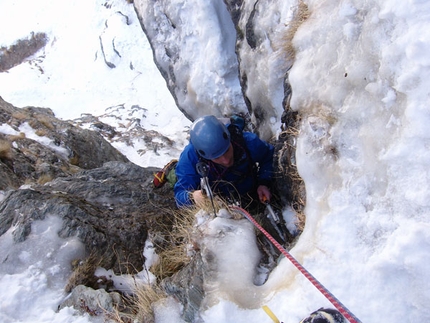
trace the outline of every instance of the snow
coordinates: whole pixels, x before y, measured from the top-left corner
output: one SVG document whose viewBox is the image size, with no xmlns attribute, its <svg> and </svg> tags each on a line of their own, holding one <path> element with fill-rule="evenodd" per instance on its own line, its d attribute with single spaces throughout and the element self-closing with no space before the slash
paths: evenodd
<svg viewBox="0 0 430 323">
<path fill-rule="evenodd" d="M 206 1 L 190 0 L 172 2 L 166 1 L 148 2 L 144 1 L 136 2 L 140 9 L 141 14 L 151 21 L 156 23 L 144 24 L 147 31 L 153 35 L 152 40 L 155 55 L 164 74 L 174 74 L 174 91 L 180 105 L 193 120 L 202 115 L 211 113 L 219 116 L 228 115 L 235 108 L 239 111 L 246 112 L 246 105 L 239 85 L 237 57 L 235 53 L 236 36 L 231 18 L 224 3 L 219 1 Z"/>
<path fill-rule="evenodd" d="M 296 60 L 289 74 L 293 93 L 291 108 L 302 112 L 303 122 L 297 145 L 297 164 L 307 191 L 306 227 L 291 254 L 351 311 L 363 322 L 430 322 L 430 186 L 430 137 L 429 132 L 430 28 L 430 2 L 419 0 L 402 1 L 388 0 L 355 1 L 307 0 L 311 15 L 295 35 Z M 168 157 L 147 153 L 140 159 L 135 147 L 121 146 L 120 150 L 141 166 L 163 166 L 166 159 L 179 156 L 180 146 L 186 144 L 186 128 L 190 123 L 178 110 L 160 74 L 153 64 L 151 49 L 139 25 L 132 6 L 124 1 L 37 1 L 12 0 L 0 3 L 0 46 L 7 46 L 33 32 L 46 32 L 49 38 L 48 45 L 31 60 L 0 74 L 0 96 L 16 106 L 38 106 L 51 108 L 59 118 L 78 119 L 82 113 L 103 115 L 108 108 L 123 105 L 125 115 L 135 104 L 148 110 L 141 124 L 146 129 L 156 129 L 180 144 Z M 246 221 L 234 222 L 223 217 L 210 224 L 204 243 L 215 250 L 223 272 L 214 272 L 213 288 L 201 318 L 206 322 L 270 322 L 269 318 L 261 307 L 266 304 L 283 323 L 295 323 L 320 307 L 334 307 L 286 258 L 282 260 L 263 286 L 255 286 L 250 278 L 255 254 L 255 243 L 249 234 L 250 226 Z M 93 318 L 79 315 L 69 308 L 54 312 L 65 295 L 63 290 L 71 259 L 81 256 L 82 246 L 74 239 L 65 241 L 54 235 L 59 220 L 53 215 L 46 220 L 33 223 L 32 232 L 26 241 L 12 245 L 13 228 L 0 237 L 0 322 L 92 322 Z M 179 314 L 181 307 L 171 298 L 156 305 L 156 323 L 181 322 Z M 207 84 L 210 80 L 202 70 L 193 74 L 192 85 Z M 211 24 L 199 23 L 202 35 L 220 31 Z M 288 10 L 280 6 L 266 6 L 269 17 L 277 15 L 270 10 Z M 99 42 L 104 43 L 105 57 L 116 68 L 109 68 L 104 61 Z M 198 54 L 216 53 L 210 46 L 221 46 L 215 42 Z M 14 255 L 13 266 L 5 265 L 4 258 Z M 189 34 L 190 44 L 199 41 L 198 35 Z M 220 69 L 230 65 L 216 57 Z M 10 134 L 11 130 L 2 124 L 0 131 Z M 216 103 L 218 92 L 208 91 Z M 122 57 L 112 51 L 112 41 Z M 272 82 L 269 72 L 265 77 L 268 85 Z M 279 101 L 278 93 L 274 93 L 273 101 Z M 171 11 L 179 8 L 172 2 Z M 205 18 L 195 15 L 196 22 Z M 211 232 L 218 232 L 211 241 Z M 204 56 L 196 57 L 204 63 Z"/>
<path fill-rule="evenodd" d="M 2 262 L 0 269 L 0 283 L 1 287 L 0 296 L 0 321 L 5 323 L 10 322 L 52 322 L 56 321 L 67 322 L 75 322 L 72 312 L 68 309 L 56 313 L 58 302 L 64 299 L 65 295 L 63 291 L 65 282 L 71 273 L 70 263 L 75 259 L 81 259 L 85 254 L 85 247 L 77 238 L 59 239 L 57 233 L 61 228 L 62 220 L 54 215 L 48 217 L 43 221 L 36 221 L 32 223 L 31 233 L 25 241 L 14 244 L 13 227 L 0 237 L 0 258 Z M 76 318 L 81 322 L 87 322 L 82 318 Z"/>
</svg>

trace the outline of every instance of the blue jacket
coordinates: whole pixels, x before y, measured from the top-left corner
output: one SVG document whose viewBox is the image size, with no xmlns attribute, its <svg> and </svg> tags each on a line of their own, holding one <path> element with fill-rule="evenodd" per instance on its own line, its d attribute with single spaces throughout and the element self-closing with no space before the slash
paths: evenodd
<svg viewBox="0 0 430 323">
<path fill-rule="evenodd" d="M 209 172 L 208 177 L 211 188 L 214 193 L 226 197 L 232 197 L 236 199 L 248 193 L 255 193 L 256 188 L 260 185 L 267 185 L 269 188 L 273 172 L 273 161 L 274 147 L 259 138 L 256 134 L 248 132 L 243 132 L 243 141 L 239 140 L 235 141 L 232 137 L 232 141 L 234 152 L 234 166 L 226 168 L 208 160 L 205 160 L 209 166 Z M 174 187 L 175 198 L 178 207 L 191 205 L 193 203 L 189 197 L 189 193 L 200 188 L 200 176 L 197 172 L 196 165 L 201 159 L 196 152 L 194 147 L 190 141 L 181 154 L 176 167 L 176 171 L 177 181 Z"/>
</svg>

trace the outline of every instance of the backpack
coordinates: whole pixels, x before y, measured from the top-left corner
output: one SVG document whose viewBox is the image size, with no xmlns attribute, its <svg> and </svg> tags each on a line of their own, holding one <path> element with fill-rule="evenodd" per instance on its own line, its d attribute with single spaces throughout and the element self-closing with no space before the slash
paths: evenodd
<svg viewBox="0 0 430 323">
<path fill-rule="evenodd" d="M 178 161 L 177 159 L 172 159 L 171 161 L 164 166 L 161 170 L 157 172 L 154 176 L 153 182 L 154 188 L 160 188 L 165 185 L 164 184 L 168 182 L 172 189 L 176 182 L 176 175 L 175 171 L 176 165 Z"/>
</svg>

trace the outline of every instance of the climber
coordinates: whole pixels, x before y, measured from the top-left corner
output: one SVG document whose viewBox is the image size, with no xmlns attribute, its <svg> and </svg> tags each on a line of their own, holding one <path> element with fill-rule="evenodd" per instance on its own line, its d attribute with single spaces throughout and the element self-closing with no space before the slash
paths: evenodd
<svg viewBox="0 0 430 323">
<path fill-rule="evenodd" d="M 204 161 L 208 167 L 208 176 L 210 187 L 215 195 L 221 196 L 229 201 L 239 202 L 245 207 L 250 203 L 267 201 L 271 199 L 270 185 L 273 173 L 273 161 L 274 147 L 262 140 L 254 133 L 243 131 L 242 127 L 235 124 L 231 118 L 230 123 L 226 125 L 214 116 L 210 115 L 196 119 L 190 130 L 190 142 L 181 154 L 176 167 L 176 173 L 177 181 L 174 187 L 175 197 L 178 208 L 195 204 L 202 205 L 206 198 L 200 186 L 201 178 L 196 168 L 197 163 Z"/>
</svg>

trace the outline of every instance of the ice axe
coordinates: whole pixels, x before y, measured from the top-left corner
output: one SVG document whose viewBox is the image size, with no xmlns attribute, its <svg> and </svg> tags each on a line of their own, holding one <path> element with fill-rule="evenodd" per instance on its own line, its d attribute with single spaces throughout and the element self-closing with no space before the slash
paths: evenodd
<svg viewBox="0 0 430 323">
<path fill-rule="evenodd" d="M 266 206 L 266 207 L 275 223 L 278 224 L 280 223 L 280 220 L 278 216 L 274 211 L 272 207 L 269 203 L 267 198 L 264 194 L 262 200 L 262 201 Z"/>
<path fill-rule="evenodd" d="M 284 221 L 280 219 L 278 215 L 274 212 L 273 208 L 270 204 L 266 196 L 264 194 L 261 201 L 265 204 L 270 216 L 271 221 L 279 236 L 283 241 L 284 243 L 287 242 L 287 235 L 289 235 L 289 232 L 285 225 Z"/>
<path fill-rule="evenodd" d="M 204 195 L 208 196 L 211 202 L 214 212 L 215 217 L 216 215 L 216 211 L 214 203 L 214 198 L 213 193 L 210 187 L 208 178 L 209 168 L 208 164 L 204 162 L 201 161 L 196 164 L 196 169 L 198 173 L 201 177 L 201 189 Z"/>
</svg>

